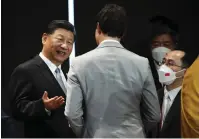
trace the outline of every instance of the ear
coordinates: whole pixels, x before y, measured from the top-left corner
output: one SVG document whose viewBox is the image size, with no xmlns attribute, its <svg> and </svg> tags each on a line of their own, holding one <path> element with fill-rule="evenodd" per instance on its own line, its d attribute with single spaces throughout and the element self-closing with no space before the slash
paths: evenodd
<svg viewBox="0 0 199 139">
<path fill-rule="evenodd" d="M 42 38 L 42 44 L 45 44 L 46 43 L 48 38 L 48 34 L 47 33 L 43 33 Z"/>
<path fill-rule="evenodd" d="M 102 34 L 100 33 L 102 32 L 98 21 L 97 23 L 96 30 L 98 34 Z"/>
</svg>

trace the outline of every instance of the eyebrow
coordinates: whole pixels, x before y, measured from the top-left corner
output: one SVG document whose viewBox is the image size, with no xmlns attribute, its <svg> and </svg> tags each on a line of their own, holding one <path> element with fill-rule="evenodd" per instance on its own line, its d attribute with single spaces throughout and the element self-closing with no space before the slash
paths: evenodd
<svg viewBox="0 0 199 139">
<path fill-rule="evenodd" d="M 61 34 L 56 35 L 58 36 L 65 37 Z"/>
<path fill-rule="evenodd" d="M 168 59 L 164 58 L 162 59 L 165 60 L 169 62 L 171 61 L 175 63 L 176 62 L 172 59 Z"/>
<path fill-rule="evenodd" d="M 175 62 L 173 59 L 168 59 L 168 61 L 172 61 Z"/>
<path fill-rule="evenodd" d="M 57 34 L 57 36 L 62 36 L 60 37 L 65 38 L 65 36 L 61 34 Z M 68 41 L 73 41 L 73 39 L 68 38 Z"/>
<path fill-rule="evenodd" d="M 157 41 L 152 41 L 152 43 L 174 43 L 171 41 L 159 41 L 155 40 Z"/>
</svg>

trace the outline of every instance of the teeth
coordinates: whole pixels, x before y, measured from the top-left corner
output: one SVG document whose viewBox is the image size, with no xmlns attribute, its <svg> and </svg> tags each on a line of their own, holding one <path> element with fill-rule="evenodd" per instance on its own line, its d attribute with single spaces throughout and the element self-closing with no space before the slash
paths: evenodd
<svg viewBox="0 0 199 139">
<path fill-rule="evenodd" d="M 61 55 L 64 55 L 66 53 L 64 52 L 60 52 Z"/>
</svg>

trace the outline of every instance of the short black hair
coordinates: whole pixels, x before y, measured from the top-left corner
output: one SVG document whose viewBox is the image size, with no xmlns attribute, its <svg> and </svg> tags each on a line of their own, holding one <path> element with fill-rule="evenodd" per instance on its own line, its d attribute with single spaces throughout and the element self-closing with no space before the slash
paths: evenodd
<svg viewBox="0 0 199 139">
<path fill-rule="evenodd" d="M 126 27 L 127 21 L 126 16 L 126 12 L 124 8 L 118 5 L 114 4 L 108 4 L 103 8 L 102 8 L 100 12 L 97 15 L 97 17 L 96 22 L 99 23 L 100 28 L 104 34 L 106 34 L 111 37 L 115 37 L 122 38 L 126 31 Z"/>
<path fill-rule="evenodd" d="M 157 27 L 153 29 L 151 36 L 151 40 L 152 40 L 156 37 L 161 35 L 166 34 L 170 35 L 174 44 L 174 48 L 177 49 L 178 48 L 179 38 L 179 34 L 171 29 L 167 27 L 163 26 L 165 27 L 155 26 Z"/>
<path fill-rule="evenodd" d="M 48 24 L 48 26 L 46 32 L 48 34 L 53 34 L 56 29 L 61 28 L 65 29 L 72 32 L 74 35 L 74 42 L 76 39 L 76 34 L 75 27 L 69 22 L 65 20 L 54 20 L 52 21 Z"/>
<path fill-rule="evenodd" d="M 174 49 L 177 49 L 178 47 L 179 40 L 178 25 L 173 21 L 170 19 L 164 16 L 158 15 L 156 16 L 155 16 L 149 19 L 151 26 L 151 35 L 150 39 L 152 40 L 156 37 L 164 34 L 167 34 L 171 36 L 172 40 L 174 43 L 175 44 Z"/>
</svg>

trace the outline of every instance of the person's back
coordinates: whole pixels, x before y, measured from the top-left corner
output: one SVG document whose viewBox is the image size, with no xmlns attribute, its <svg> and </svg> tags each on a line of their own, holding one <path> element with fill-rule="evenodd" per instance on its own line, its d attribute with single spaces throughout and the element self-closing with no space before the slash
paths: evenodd
<svg viewBox="0 0 199 139">
<path fill-rule="evenodd" d="M 148 76 L 149 69 L 148 64 L 148 60 L 135 54 L 130 52 L 122 47 L 119 43 L 113 42 L 104 42 L 104 43 L 97 48 L 97 49 L 77 58 L 76 60 L 81 59 L 82 63 L 77 63 L 81 69 L 77 69 L 80 73 L 77 75 L 84 75 L 79 77 L 82 82 L 81 83 L 83 90 L 83 94 L 85 101 L 85 124 L 84 137 L 145 137 L 144 128 L 142 121 L 140 107 L 143 97 L 143 87 Z M 150 89 L 154 91 L 149 97 L 158 105 L 156 93 L 154 84 Z M 157 107 L 156 111 L 152 111 L 154 115 L 151 118 L 151 120 L 156 119 L 158 120 L 157 116 L 159 112 Z"/>
<path fill-rule="evenodd" d="M 160 111 L 158 99 L 154 83 L 148 61 L 147 59 L 139 56 L 125 49 L 119 42 L 125 31 L 125 13 L 122 7 L 115 5 L 107 5 L 99 12 L 98 17 L 97 28 L 95 34 L 96 41 L 99 46 L 96 49 L 74 59 L 71 66 L 68 74 L 67 93 L 67 98 L 65 112 L 71 126 L 78 137 L 102 138 L 106 137 L 113 138 L 117 137 L 120 138 L 145 137 L 145 130 L 148 131 L 156 125 L 160 118 Z"/>
</svg>

